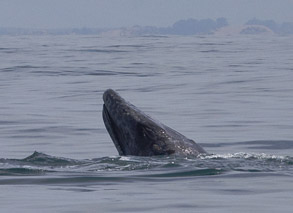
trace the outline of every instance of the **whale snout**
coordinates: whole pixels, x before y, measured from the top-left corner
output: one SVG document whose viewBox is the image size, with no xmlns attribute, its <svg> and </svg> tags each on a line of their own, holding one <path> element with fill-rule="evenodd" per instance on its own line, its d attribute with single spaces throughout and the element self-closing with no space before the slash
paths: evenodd
<svg viewBox="0 0 293 213">
<path fill-rule="evenodd" d="M 112 100 L 117 99 L 117 97 L 119 97 L 118 93 L 111 89 L 107 89 L 104 93 L 103 95 L 103 99 L 104 103 L 106 103 L 110 101 L 114 101 Z"/>
<path fill-rule="evenodd" d="M 125 105 L 127 105 L 127 102 L 115 91 L 111 89 L 109 89 L 104 92 L 103 97 L 104 104 L 109 111 L 111 111 L 120 108 L 125 108 Z"/>
</svg>

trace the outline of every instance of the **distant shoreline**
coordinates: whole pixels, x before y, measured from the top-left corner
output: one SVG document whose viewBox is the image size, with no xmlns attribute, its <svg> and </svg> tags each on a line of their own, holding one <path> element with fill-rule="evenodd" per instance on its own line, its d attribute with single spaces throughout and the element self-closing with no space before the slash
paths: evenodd
<svg viewBox="0 0 293 213">
<path fill-rule="evenodd" d="M 219 18 L 215 20 L 209 19 L 200 19 L 202 20 L 192 19 L 180 20 L 176 22 L 171 26 L 167 27 L 139 26 L 126 27 L 120 28 L 90 28 L 86 27 L 80 28 L 70 28 L 48 29 L 19 28 L 1 27 L 0 25 L 0 35 L 91 35 L 114 36 L 134 36 L 157 35 L 209 35 L 213 34 L 220 35 L 255 34 L 270 35 L 274 34 L 287 35 L 293 34 L 293 22 L 286 22 L 279 24 L 271 20 L 267 20 L 251 19 L 242 25 L 236 26 L 231 26 L 225 18 Z"/>
</svg>

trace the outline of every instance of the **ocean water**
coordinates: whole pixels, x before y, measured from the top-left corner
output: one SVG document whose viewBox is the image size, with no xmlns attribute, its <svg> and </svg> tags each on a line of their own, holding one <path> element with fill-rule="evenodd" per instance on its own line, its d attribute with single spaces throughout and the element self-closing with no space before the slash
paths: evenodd
<svg viewBox="0 0 293 213">
<path fill-rule="evenodd" d="M 0 212 L 218 212 L 292 212 L 293 180 L 293 45 L 291 36 L 224 36 L 164 37 L 108 37 L 70 35 L 66 36 L 0 36 Z M 103 92 L 109 88 L 115 89 L 123 97 L 154 118 L 201 144 L 209 154 L 197 157 L 158 156 L 154 157 L 119 156 L 104 126 L 102 118 Z"/>
</svg>

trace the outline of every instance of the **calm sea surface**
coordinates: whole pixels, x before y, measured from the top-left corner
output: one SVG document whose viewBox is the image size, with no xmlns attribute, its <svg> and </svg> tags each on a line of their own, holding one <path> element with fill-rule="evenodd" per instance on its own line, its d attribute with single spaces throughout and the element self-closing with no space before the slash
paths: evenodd
<svg viewBox="0 0 293 213">
<path fill-rule="evenodd" d="M 292 212 L 293 192 L 293 49 L 292 37 L 266 36 L 242 36 L 152 37 L 110 38 L 94 36 L 0 36 L 0 212 L 208 212 Z M 151 116 L 201 144 L 211 154 L 197 158 L 183 158 L 172 156 L 150 157 L 119 156 L 104 126 L 102 118 L 102 93 L 109 88 L 115 89 L 126 99 Z"/>
</svg>

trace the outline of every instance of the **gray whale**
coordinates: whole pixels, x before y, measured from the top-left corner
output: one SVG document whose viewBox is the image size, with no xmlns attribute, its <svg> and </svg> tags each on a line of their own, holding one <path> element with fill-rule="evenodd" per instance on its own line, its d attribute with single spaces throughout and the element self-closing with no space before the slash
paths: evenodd
<svg viewBox="0 0 293 213">
<path fill-rule="evenodd" d="M 185 156 L 190 155 L 196 156 L 206 152 L 202 147 L 171 128 L 153 119 L 128 102 L 123 99 L 118 93 L 111 89 L 109 89 L 104 92 L 103 97 L 104 102 L 103 109 L 103 117 L 104 123 L 108 132 L 118 151 L 119 155 L 149 156 L 158 155 L 168 155 L 172 154 L 185 155 Z"/>
</svg>

